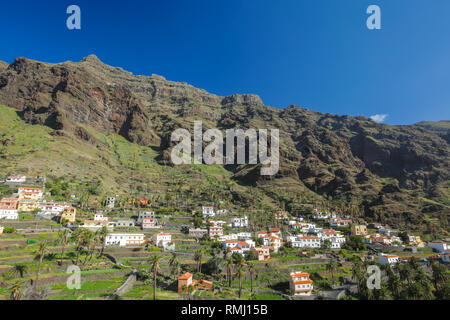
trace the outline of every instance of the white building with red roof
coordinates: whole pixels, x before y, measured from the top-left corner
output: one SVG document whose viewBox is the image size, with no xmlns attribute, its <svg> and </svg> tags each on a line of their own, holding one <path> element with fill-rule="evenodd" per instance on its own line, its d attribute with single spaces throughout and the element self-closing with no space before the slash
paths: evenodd
<svg viewBox="0 0 450 320">
<path fill-rule="evenodd" d="M 379 260 L 379 264 L 382 265 L 386 264 L 390 264 L 390 265 L 398 263 L 399 257 L 398 255 L 388 254 L 380 253 L 378 254 Z"/>
<path fill-rule="evenodd" d="M 313 288 L 313 282 L 310 278 L 310 274 L 305 272 L 299 271 L 295 272 L 291 272 L 290 275 L 290 288 L 292 295 L 299 296 L 308 296 L 312 294 Z"/>
</svg>

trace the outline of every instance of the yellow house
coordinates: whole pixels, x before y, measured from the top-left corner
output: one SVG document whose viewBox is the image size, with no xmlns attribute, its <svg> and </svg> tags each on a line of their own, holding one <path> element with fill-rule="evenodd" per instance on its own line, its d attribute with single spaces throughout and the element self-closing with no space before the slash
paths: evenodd
<svg viewBox="0 0 450 320">
<path fill-rule="evenodd" d="M 4 228 L 5 227 L 0 226 L 0 235 L 3 234 Z"/>
<path fill-rule="evenodd" d="M 85 220 L 84 222 L 84 226 L 90 227 L 99 226 L 107 226 L 109 225 L 109 221 L 107 220 Z"/>
<path fill-rule="evenodd" d="M 38 202 L 34 200 L 19 200 L 18 210 L 24 212 L 32 212 L 38 208 Z"/>
<path fill-rule="evenodd" d="M 40 195 L 38 193 L 28 192 L 24 192 L 19 194 L 19 200 L 31 200 L 36 201 L 40 200 Z"/>
<path fill-rule="evenodd" d="M 353 235 L 364 236 L 368 234 L 367 229 L 368 228 L 364 225 L 352 225 L 351 228 L 351 234 Z"/>
<path fill-rule="evenodd" d="M 68 222 L 73 223 L 75 222 L 76 218 L 76 208 L 75 208 L 71 206 L 64 209 L 64 210 L 61 214 L 61 219 L 66 219 Z"/>
</svg>

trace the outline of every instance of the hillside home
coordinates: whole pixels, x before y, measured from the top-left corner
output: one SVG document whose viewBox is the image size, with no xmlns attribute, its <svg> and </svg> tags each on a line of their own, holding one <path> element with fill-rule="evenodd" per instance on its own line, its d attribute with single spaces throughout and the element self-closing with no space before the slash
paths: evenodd
<svg viewBox="0 0 450 320">
<path fill-rule="evenodd" d="M 43 195 L 43 190 L 40 188 L 21 187 L 20 187 L 19 186 L 18 193 L 20 199 L 20 195 L 21 195 L 24 193 L 28 194 L 31 193 L 35 194 L 37 196 L 37 200 L 38 200 L 42 199 Z"/>
<path fill-rule="evenodd" d="M 135 221 L 130 219 L 126 220 L 125 219 L 123 220 L 119 220 L 111 222 L 115 227 L 121 228 L 130 227 L 134 227 L 135 225 Z"/>
<path fill-rule="evenodd" d="M 307 248 L 320 248 L 322 243 L 320 238 L 316 236 L 298 236 L 296 237 L 291 237 L 291 243 L 292 247 Z"/>
<path fill-rule="evenodd" d="M 156 219 L 149 217 L 148 218 L 144 218 L 142 221 L 142 229 L 145 230 L 154 229 L 159 227 L 156 224 Z"/>
<path fill-rule="evenodd" d="M 282 238 L 282 234 L 280 228 L 269 228 L 269 234 L 272 236 L 279 237 L 277 238 Z"/>
<path fill-rule="evenodd" d="M 188 287 L 193 285 L 193 274 L 186 272 L 185 274 L 181 275 L 178 279 L 178 293 L 180 293 L 187 292 Z"/>
<path fill-rule="evenodd" d="M 251 248 L 251 250 L 256 253 L 257 257 L 258 257 L 258 261 L 261 261 L 270 260 L 271 256 L 270 255 L 270 247 L 255 247 Z"/>
<path fill-rule="evenodd" d="M 185 293 L 189 291 L 189 287 L 190 287 L 194 290 L 211 290 L 213 287 L 213 282 L 205 280 L 193 280 L 193 276 L 191 273 L 187 272 L 185 274 L 181 275 L 178 279 L 178 293 Z"/>
<path fill-rule="evenodd" d="M 292 295 L 297 296 L 308 296 L 312 294 L 313 288 L 313 282 L 310 278 L 310 274 L 305 272 L 299 271 L 295 272 L 291 272 L 290 275 L 290 288 Z"/>
<path fill-rule="evenodd" d="M 147 211 L 143 212 L 139 212 L 137 222 L 137 224 L 142 224 L 143 219 L 150 218 L 155 219 L 155 212 L 153 211 Z"/>
<path fill-rule="evenodd" d="M 215 214 L 213 206 L 202 206 L 202 216 L 205 217 L 214 217 L 215 215 Z"/>
<path fill-rule="evenodd" d="M 351 227 L 351 234 L 353 235 L 360 236 L 364 236 L 368 234 L 367 228 L 366 225 L 361 225 L 353 224 Z"/>
<path fill-rule="evenodd" d="M 40 214 L 43 215 L 56 216 L 60 214 L 64 209 L 71 206 L 70 204 L 66 203 L 47 203 L 43 202 L 45 203 L 39 203 L 37 208 L 41 210 Z"/>
<path fill-rule="evenodd" d="M 97 221 L 107 221 L 109 220 L 108 217 L 105 216 L 101 213 L 96 213 L 94 216 L 94 220 Z"/>
<path fill-rule="evenodd" d="M 4 227 L 2 226 L 0 226 L 0 235 L 3 234 L 4 230 Z"/>
<path fill-rule="evenodd" d="M 26 182 L 27 177 L 22 175 L 14 175 L 6 178 L 5 182 L 8 183 L 22 183 Z"/>
<path fill-rule="evenodd" d="M 34 200 L 19 200 L 19 203 L 18 210 L 22 212 L 32 212 L 38 209 L 38 202 Z"/>
<path fill-rule="evenodd" d="M 260 231 L 256 233 L 256 236 L 259 240 L 259 238 L 264 238 L 269 236 L 270 235 L 266 232 L 264 231 Z"/>
<path fill-rule="evenodd" d="M 235 228 L 244 228 L 248 227 L 248 217 L 246 216 L 242 217 L 237 217 L 231 218 L 232 227 Z"/>
<path fill-rule="evenodd" d="M 329 223 L 331 227 L 345 227 L 352 223 L 352 220 L 346 220 L 339 217 L 335 217 L 337 218 L 331 218 L 329 219 Z"/>
<path fill-rule="evenodd" d="M 275 219 L 278 220 L 288 220 L 289 218 L 289 213 L 286 211 L 277 211 L 279 212 L 275 213 Z"/>
<path fill-rule="evenodd" d="M 75 223 L 76 219 L 76 208 L 72 207 L 69 207 L 65 208 L 61 214 L 61 220 L 65 219 L 67 221 L 72 224 Z"/>
<path fill-rule="evenodd" d="M 6 207 L 12 209 L 18 209 L 19 201 L 19 199 L 17 198 L 4 198 L 0 200 L 0 206 Z"/>
<path fill-rule="evenodd" d="M 154 242 L 155 245 L 162 248 L 162 247 L 166 247 L 168 244 L 172 242 L 172 237 L 170 233 L 165 233 L 161 232 L 157 234 L 156 234 L 153 236 Z"/>
<path fill-rule="evenodd" d="M 210 239 L 211 238 L 219 237 L 223 235 L 223 227 L 217 226 L 210 226 L 208 230 Z"/>
<path fill-rule="evenodd" d="M 409 244 L 420 248 L 420 247 L 424 247 L 425 244 L 424 243 L 421 239 L 420 236 L 410 235 L 408 235 L 408 240 Z"/>
<path fill-rule="evenodd" d="M 137 234 L 117 233 L 111 233 L 113 234 L 108 234 L 105 239 L 105 245 L 108 246 L 139 246 L 144 244 L 145 242 L 145 238 L 144 234 Z"/>
<path fill-rule="evenodd" d="M 445 242 L 441 241 L 433 241 L 428 243 L 428 247 L 432 248 L 433 249 L 437 252 L 441 253 L 446 251 L 447 249 L 448 251 L 448 246 Z"/>
<path fill-rule="evenodd" d="M 264 246 L 271 246 L 276 254 L 281 246 L 282 246 L 282 239 L 275 236 L 269 236 L 264 238 L 263 239 Z"/>
<path fill-rule="evenodd" d="M 399 257 L 398 255 L 394 255 L 390 254 L 379 253 L 378 255 L 379 259 L 379 264 L 381 265 L 388 264 L 392 265 L 393 264 L 398 263 Z"/>
<path fill-rule="evenodd" d="M 19 216 L 18 215 L 18 210 L 0 206 L 0 220 L 4 219 L 5 220 L 18 220 Z"/>
<path fill-rule="evenodd" d="M 105 202 L 105 206 L 108 208 L 113 209 L 115 207 L 115 203 L 116 199 L 115 197 L 107 197 L 106 201 Z"/>
<path fill-rule="evenodd" d="M 19 201 L 22 200 L 29 200 L 38 201 L 42 198 L 39 195 L 39 194 L 32 192 L 21 192 L 23 193 L 19 194 Z"/>
<path fill-rule="evenodd" d="M 189 229 L 189 236 L 196 238 L 201 238 L 206 234 L 208 234 L 208 230 L 206 229 L 196 228 L 194 229 Z"/>
</svg>

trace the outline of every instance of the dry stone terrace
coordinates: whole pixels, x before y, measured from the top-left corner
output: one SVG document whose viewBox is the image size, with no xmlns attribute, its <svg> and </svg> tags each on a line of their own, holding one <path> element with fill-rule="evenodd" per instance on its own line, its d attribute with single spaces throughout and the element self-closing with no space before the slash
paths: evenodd
<svg viewBox="0 0 450 320">
<path fill-rule="evenodd" d="M 448 271 L 448 265 L 441 258 L 448 249 L 445 241 L 427 241 L 416 234 L 409 234 L 378 223 L 370 223 L 361 218 L 353 218 L 345 214 L 317 208 L 308 211 L 292 213 L 281 209 L 270 213 L 262 226 L 258 215 L 250 210 L 241 211 L 234 207 L 217 207 L 200 204 L 191 210 L 168 210 L 164 207 L 153 207 L 149 201 L 125 201 L 126 209 L 109 208 L 112 196 L 104 204 L 97 208 L 85 209 L 80 203 L 62 202 L 60 214 L 53 212 L 47 214 L 39 210 L 24 212 L 18 209 L 18 219 L 0 220 L 3 230 L 0 236 L 0 299 L 11 299 L 11 290 L 19 281 L 25 299 L 31 299 L 30 291 L 36 281 L 41 299 L 149 299 L 153 299 L 153 275 L 156 264 L 157 271 L 156 294 L 158 299 L 332 299 L 355 296 L 357 260 L 375 264 L 407 264 L 412 256 L 431 277 L 428 261 L 439 263 Z M 81 271 L 81 288 L 73 291 L 67 287 L 67 267 L 77 265 Z M 58 203 L 36 185 L 23 190 L 36 190 L 36 202 Z M 183 274 L 192 274 L 192 282 L 199 285 L 179 290 L 178 278 Z M 109 243 L 105 240 L 112 235 L 130 237 L 130 241 Z M 292 285 L 292 274 L 308 274 L 307 280 L 301 279 Z M 17 193 L 3 198 L 21 197 L 20 184 Z M 382 260 L 385 252 L 392 258 Z M 308 281 L 308 288 L 304 288 L 302 280 Z M 45 209 L 51 206 L 40 206 Z"/>
</svg>

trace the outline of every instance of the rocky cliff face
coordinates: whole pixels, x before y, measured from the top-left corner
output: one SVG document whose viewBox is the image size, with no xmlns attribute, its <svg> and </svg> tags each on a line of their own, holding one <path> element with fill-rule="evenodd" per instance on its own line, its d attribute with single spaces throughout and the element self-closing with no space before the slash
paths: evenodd
<svg viewBox="0 0 450 320">
<path fill-rule="evenodd" d="M 441 127 L 436 131 L 428 125 L 396 126 L 378 124 L 365 117 L 338 116 L 316 112 L 292 105 L 284 109 L 267 107 L 257 95 L 236 95 L 220 97 L 186 84 L 168 81 L 160 76 L 136 76 L 122 69 L 105 65 L 96 56 L 90 56 L 77 63 L 69 62 L 51 64 L 18 58 L 10 65 L 0 64 L 0 103 L 17 109 L 26 121 L 33 124 L 44 124 L 63 134 L 72 134 L 86 141 L 94 140 L 83 127 L 88 126 L 105 133 L 118 133 L 130 141 L 142 145 L 157 145 L 161 147 L 160 163 L 169 164 L 170 135 L 173 130 L 180 127 L 192 130 L 193 120 L 203 120 L 204 129 L 215 127 L 224 130 L 228 128 L 263 128 L 280 130 L 281 169 L 276 177 L 263 177 L 256 174 L 253 166 L 227 166 L 237 180 L 282 195 L 284 203 L 294 203 L 306 188 L 330 201 L 355 204 L 377 220 L 385 219 L 398 225 L 424 222 L 424 214 L 431 214 L 447 225 L 449 214 L 449 130 Z M 289 184 L 281 187 L 276 183 L 287 180 Z"/>
</svg>

